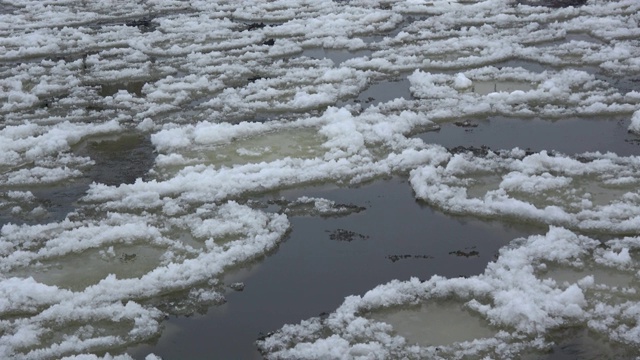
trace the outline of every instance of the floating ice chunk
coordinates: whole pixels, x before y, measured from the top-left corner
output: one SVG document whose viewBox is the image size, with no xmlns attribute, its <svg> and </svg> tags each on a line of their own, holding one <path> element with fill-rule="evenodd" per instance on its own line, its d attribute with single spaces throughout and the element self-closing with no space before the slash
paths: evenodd
<svg viewBox="0 0 640 360">
<path fill-rule="evenodd" d="M 325 319 L 314 318 L 295 325 L 287 325 L 257 344 L 268 358 L 320 358 L 329 353 L 327 342 L 339 347 L 345 352 L 361 345 L 376 343 L 381 347 L 380 352 L 396 358 L 455 358 L 465 356 L 496 358 L 518 357 L 528 350 L 549 348 L 552 344 L 542 338 L 551 331 L 573 325 L 585 325 L 614 341 L 621 341 L 638 344 L 638 338 L 624 333 L 622 323 L 637 316 L 640 301 L 635 295 L 615 290 L 615 285 L 596 288 L 592 276 L 581 277 L 569 284 L 560 286 L 538 272 L 544 263 L 569 264 L 583 264 L 594 260 L 600 242 L 560 228 L 551 228 L 548 233 L 514 241 L 512 246 L 502 249 L 496 263 L 490 263 L 483 274 L 466 278 L 447 279 L 437 276 L 423 282 L 414 278 L 408 281 L 395 281 L 376 287 L 362 296 L 348 296 L 342 305 Z M 495 328 L 494 332 L 481 334 L 482 339 L 467 341 L 458 338 L 456 333 L 448 333 L 452 337 L 443 339 L 440 335 L 425 339 L 417 345 L 402 336 L 404 327 L 393 316 L 399 316 L 408 307 L 418 303 L 428 307 L 436 306 L 440 301 L 465 303 L 464 308 L 483 318 L 484 326 Z M 624 244 L 636 244 L 637 239 L 628 238 Z M 436 326 L 442 331 L 446 324 L 441 322 Z M 421 323 L 426 327 L 434 327 L 432 323 Z M 389 321 L 392 327 L 386 324 L 381 321 Z M 615 241 L 616 246 L 626 246 Z"/>
<path fill-rule="evenodd" d="M 219 301 L 223 298 L 219 291 L 203 284 L 222 274 L 225 268 L 260 255 L 274 247 L 287 231 L 289 225 L 284 215 L 265 214 L 231 202 L 220 206 L 204 206 L 182 216 L 174 214 L 172 219 L 164 218 L 159 224 L 155 216 L 148 215 L 135 216 L 115 213 L 105 214 L 105 219 L 87 223 L 66 221 L 38 226 L 6 224 L 2 227 L 1 236 L 3 243 L 24 244 L 23 250 L 3 255 L 1 265 L 5 275 L 20 273 L 29 268 L 45 282 L 57 282 L 59 286 L 40 283 L 31 278 L 23 279 L 15 277 L 0 279 L 0 291 L 6 301 L 0 304 L 0 313 L 31 314 L 27 316 L 17 316 L 16 320 L 6 326 L 0 349 L 2 357 L 12 358 L 16 356 L 53 357 L 148 339 L 160 330 L 159 323 L 163 313 L 151 304 L 142 305 L 144 299 L 195 287 L 200 284 L 206 286 L 201 290 L 192 289 L 190 301 L 197 303 Z M 58 281 L 47 269 L 52 266 L 58 270 L 57 259 L 66 257 L 66 265 L 73 266 L 72 258 L 87 256 L 91 249 L 109 249 L 97 261 L 110 263 L 111 268 L 100 265 L 83 271 L 83 277 L 96 279 L 93 284 L 73 291 L 66 289 L 65 277 Z M 136 260 L 135 254 L 121 257 L 108 256 L 110 252 L 117 252 L 120 246 L 135 243 L 149 247 L 161 248 L 174 255 L 165 257 L 170 262 L 154 264 L 151 269 L 133 277 L 109 275 L 127 269 L 135 273 L 135 266 L 145 266 L 149 261 Z M 95 330 L 77 329 L 76 323 L 97 323 Z M 197 237 L 190 241 L 187 236 L 176 235 L 176 228 Z M 45 337 L 52 331 L 64 334 L 59 337 Z M 42 242 L 38 240 L 48 233 L 52 238 Z M 192 246 L 199 243 L 198 250 Z"/>
<path fill-rule="evenodd" d="M 38 97 L 29 93 L 25 93 L 20 91 L 12 90 L 7 95 L 7 102 L 3 104 L 2 108 L 0 110 L 5 111 L 14 111 L 23 108 L 28 108 L 30 107 L 39 101 Z"/>
<path fill-rule="evenodd" d="M 287 202 L 283 200 L 277 202 L 284 202 L 285 207 L 284 210 L 285 213 L 292 216 L 297 215 L 309 215 L 332 216 L 343 216 L 362 211 L 366 208 L 351 204 L 338 204 L 334 201 L 322 198 L 307 197 L 303 196 L 292 202 Z"/>
<path fill-rule="evenodd" d="M 524 174 L 520 172 L 512 172 L 504 175 L 499 187 L 508 191 L 519 191 L 527 193 L 534 194 L 550 190 L 563 188 L 569 186 L 572 181 L 572 178 L 560 176 L 556 177 L 547 172 L 537 175 Z"/>
<path fill-rule="evenodd" d="M 61 358 L 61 360 L 134 360 L 131 356 L 127 354 L 113 356 L 107 353 L 103 356 L 98 356 L 94 354 L 84 354 L 68 356 Z M 162 360 L 153 354 L 149 354 L 144 360 Z"/>
<path fill-rule="evenodd" d="M 638 134 L 640 135 L 640 110 L 636 110 L 633 114 L 631 118 L 631 122 L 628 128 L 629 131 L 633 133 Z"/>
<path fill-rule="evenodd" d="M 7 196 L 12 199 L 19 199 L 24 201 L 28 201 L 36 199 L 31 191 L 7 191 Z"/>
<path fill-rule="evenodd" d="M 363 134 L 358 131 L 356 121 L 350 113 L 344 109 L 337 109 L 326 114 L 334 119 L 318 131 L 329 139 L 323 145 L 328 148 L 334 150 L 335 156 L 340 157 L 347 155 L 351 155 L 356 153 L 363 149 L 365 141 Z"/>
<path fill-rule="evenodd" d="M 9 185 L 47 184 L 59 182 L 73 178 L 81 177 L 82 173 L 81 170 L 65 168 L 54 168 L 54 169 L 39 167 L 34 167 L 29 169 L 22 169 L 10 173 L 5 176 L 0 176 L 0 182 Z"/>
<path fill-rule="evenodd" d="M 227 123 L 216 124 L 205 121 L 194 126 L 176 127 L 168 127 L 152 135 L 151 139 L 155 146 L 160 150 L 166 150 L 175 148 L 186 147 L 192 144 L 214 144 L 228 142 L 238 138 L 261 133 L 276 128 L 275 124 L 270 127 L 264 124 L 244 122 L 235 125 Z"/>
<path fill-rule="evenodd" d="M 328 105 L 333 104 L 336 99 L 325 93 L 310 94 L 304 91 L 300 91 L 302 92 L 297 92 L 295 96 L 292 100 L 290 104 L 295 108 L 304 109 L 320 107 L 323 105 Z"/>
<path fill-rule="evenodd" d="M 601 261 L 611 266 L 621 266 L 623 267 L 629 265 L 633 261 L 629 253 L 629 248 L 624 248 L 617 252 L 613 251 L 609 250 L 610 251 L 604 251 L 601 255 Z"/>
<path fill-rule="evenodd" d="M 485 217 L 505 217 L 523 219 L 548 224 L 555 224 L 574 228 L 623 233 L 638 231 L 640 208 L 633 188 L 627 188 L 624 182 L 612 181 L 614 177 L 625 178 L 640 169 L 637 157 L 619 157 L 615 155 L 590 154 L 583 156 L 581 161 L 561 155 L 550 156 L 545 151 L 523 157 L 490 153 L 485 157 L 474 156 L 470 153 L 453 155 L 445 165 L 427 165 L 411 171 L 411 182 L 417 197 L 454 213 L 472 214 Z M 628 190 L 600 205 L 594 205 L 583 187 L 589 183 L 623 186 Z M 487 191 L 478 197 L 470 197 L 468 191 L 477 178 L 488 172 L 500 176 L 499 189 Z"/>
<path fill-rule="evenodd" d="M 181 147 L 187 147 L 190 143 L 187 137 L 186 129 L 182 128 L 169 128 L 171 129 L 166 129 L 152 135 L 151 139 L 154 144 L 159 149 L 163 149 Z"/>
<path fill-rule="evenodd" d="M 441 75 L 436 75 L 416 70 L 408 78 L 411 83 L 411 91 L 413 96 L 424 98 L 435 98 L 456 97 L 457 91 L 456 91 L 445 83 L 447 76 Z"/>
<path fill-rule="evenodd" d="M 108 353 L 103 356 L 99 356 L 94 354 L 82 354 L 62 357 L 61 360 L 134 360 L 134 358 L 127 354 L 119 355 L 111 355 Z M 162 358 L 154 354 L 149 354 L 143 359 L 148 360 L 162 360 Z"/>
<path fill-rule="evenodd" d="M 68 122 L 64 122 L 53 126 L 42 126 L 27 124 L 14 127 L 10 126 L 0 130 L 0 136 L 3 140 L 0 144 L 0 150 L 4 153 L 8 152 L 13 155 L 9 158 L 0 158 L 3 164 L 16 164 L 16 155 L 21 159 L 28 161 L 33 161 L 40 158 L 53 155 L 63 151 L 68 151 L 71 146 L 76 144 L 86 137 L 91 135 L 118 132 L 121 128 L 119 122 L 114 120 L 101 124 L 96 125 L 84 124 L 72 124 Z"/>
<path fill-rule="evenodd" d="M 453 86 L 457 89 L 460 90 L 470 88 L 473 84 L 474 83 L 463 74 L 462 73 L 458 73 L 455 78 Z"/>
<path fill-rule="evenodd" d="M 28 309 L 35 310 L 40 307 L 46 305 L 50 305 L 63 300 L 71 295 L 69 292 L 61 291 L 54 286 L 49 286 L 36 282 L 33 278 L 21 279 L 15 278 L 3 279 L 0 281 L 1 285 L 0 291 L 3 295 L 0 304 L 0 313 L 8 313 L 22 309 Z"/>
</svg>

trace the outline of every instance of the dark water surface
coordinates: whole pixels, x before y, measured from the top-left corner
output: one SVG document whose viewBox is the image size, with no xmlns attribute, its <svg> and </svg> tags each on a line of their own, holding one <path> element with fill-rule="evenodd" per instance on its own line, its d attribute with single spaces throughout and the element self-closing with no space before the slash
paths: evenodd
<svg viewBox="0 0 640 360">
<path fill-rule="evenodd" d="M 410 186 L 405 179 L 397 177 L 354 188 L 339 188 L 330 186 L 284 191 L 274 196 L 293 200 L 301 196 L 323 197 L 341 203 L 350 203 L 365 207 L 364 211 L 344 217 L 291 217 L 292 232 L 275 253 L 248 267 L 227 276 L 226 283 L 241 281 L 246 285 L 242 292 L 232 292 L 227 295 L 228 303 L 210 309 L 207 314 L 189 317 L 174 317 L 167 321 L 167 329 L 155 344 L 139 346 L 128 351 L 133 357 L 140 358 L 151 352 L 166 359 L 257 359 L 262 358 L 253 343 L 259 336 L 278 329 L 286 323 L 297 323 L 304 319 L 333 311 L 349 295 L 362 294 L 378 285 L 394 279 L 406 280 L 412 277 L 426 279 L 435 274 L 451 277 L 464 276 L 481 273 L 489 261 L 493 260 L 499 249 L 514 238 L 545 232 L 546 228 L 517 225 L 444 215 L 416 202 Z M 347 240 L 332 240 L 331 236 L 340 230 L 354 232 Z"/>
<path fill-rule="evenodd" d="M 488 119 L 467 119 L 468 123 L 473 127 L 460 126 L 453 123 L 442 124 L 440 131 L 422 133 L 418 136 L 427 143 L 436 143 L 449 148 L 460 146 L 471 146 L 476 147 L 487 146 L 493 150 L 510 149 L 517 147 L 537 152 L 542 150 L 555 151 L 569 155 L 598 151 L 603 152 L 613 152 L 621 156 L 636 155 L 640 154 L 640 137 L 627 132 L 630 116 L 619 116 L 588 118 L 581 118 L 573 117 L 554 120 L 499 117 L 492 117 Z"/>
</svg>

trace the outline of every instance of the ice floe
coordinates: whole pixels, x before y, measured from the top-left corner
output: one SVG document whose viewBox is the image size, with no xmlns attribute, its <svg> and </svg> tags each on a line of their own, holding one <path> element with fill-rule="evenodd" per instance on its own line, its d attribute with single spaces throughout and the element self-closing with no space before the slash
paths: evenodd
<svg viewBox="0 0 640 360">
<path fill-rule="evenodd" d="M 510 246 L 501 250 L 497 260 L 489 264 L 483 274 L 466 278 L 446 278 L 435 276 L 428 280 L 395 281 L 379 286 L 363 295 L 347 297 L 342 305 L 326 317 L 313 318 L 294 325 L 285 326 L 257 343 L 268 358 L 280 359 L 355 358 L 432 358 L 437 359 L 460 358 L 510 358 L 550 347 L 552 343 L 547 335 L 556 328 L 585 326 L 607 338 L 635 348 L 640 340 L 635 335 L 638 324 L 637 311 L 638 301 L 634 287 L 638 263 L 628 255 L 638 246 L 638 238 L 615 239 L 605 243 L 553 226 L 547 234 L 518 239 Z M 619 257 L 623 258 L 626 266 L 621 274 L 626 274 L 628 283 L 621 285 L 600 274 L 606 270 L 591 270 L 596 262 L 603 268 L 615 272 L 620 266 Z M 551 266 L 580 272 L 569 281 L 560 279 L 549 270 Z M 415 327 L 437 326 L 436 334 Z M 408 321 L 420 323 L 412 326 Z"/>
<path fill-rule="evenodd" d="M 637 234 L 639 224 L 636 185 L 638 161 L 637 157 L 619 157 L 614 154 L 586 153 L 576 159 L 560 155 L 552 156 L 545 151 L 528 155 L 524 150 L 515 149 L 501 154 L 490 152 L 484 157 L 469 152 L 452 155 L 448 162 L 440 165 L 429 165 L 417 168 L 411 172 L 411 183 L 418 197 L 432 204 L 454 213 L 471 214 L 487 217 L 502 217 L 579 229 L 585 231 L 595 231 L 612 234 L 621 233 Z M 469 190 L 481 186 L 481 193 L 469 194 Z M 599 195 L 599 189 L 610 189 L 604 197 Z"/>
</svg>

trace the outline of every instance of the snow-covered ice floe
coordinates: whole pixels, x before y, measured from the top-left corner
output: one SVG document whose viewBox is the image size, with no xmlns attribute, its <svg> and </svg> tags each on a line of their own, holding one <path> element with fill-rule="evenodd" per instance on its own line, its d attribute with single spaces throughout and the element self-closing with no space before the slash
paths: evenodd
<svg viewBox="0 0 640 360">
<path fill-rule="evenodd" d="M 295 325 L 288 325 L 257 343 L 269 358 L 280 359 L 352 358 L 373 359 L 401 358 L 414 359 L 493 358 L 515 358 L 529 352 L 550 347 L 549 333 L 563 327 L 586 327 L 608 339 L 635 348 L 640 345 L 638 313 L 640 302 L 637 292 L 639 263 L 637 257 L 640 238 L 632 237 L 611 240 L 604 243 L 559 227 L 551 227 L 548 233 L 515 240 L 509 247 L 501 249 L 498 259 L 488 265 L 484 273 L 466 278 L 447 279 L 439 276 L 424 281 L 414 278 L 407 281 L 395 281 L 379 286 L 363 295 L 347 297 L 342 305 L 328 316 L 309 319 Z M 621 275 L 613 283 L 607 274 L 612 271 Z M 419 324 L 410 324 L 402 312 L 410 312 L 409 319 Z M 485 324 L 478 324 L 478 317 Z"/>
<path fill-rule="evenodd" d="M 507 357 L 550 346 L 549 331 L 568 326 L 585 326 L 615 342 L 639 346 L 637 282 L 637 234 L 640 229 L 639 158 L 604 151 L 575 155 L 520 149 L 449 149 L 422 141 L 415 134 L 438 129 L 443 123 L 498 116 L 520 121 L 532 118 L 560 121 L 566 117 L 625 117 L 632 142 L 640 131 L 640 3 L 634 0 L 498 0 L 476 1 L 368 0 L 189 1 L 110 2 L 5 0 L 0 2 L 0 331 L 0 357 L 22 359 L 72 358 L 91 359 L 159 336 L 166 314 L 185 314 L 225 301 L 222 277 L 228 269 L 260 258 L 276 248 L 289 230 L 289 215 L 344 216 L 364 209 L 304 195 L 275 214 L 255 205 L 251 199 L 275 190 L 319 183 L 356 184 L 391 175 L 408 176 L 417 198 L 448 213 L 550 225 L 549 233 L 514 241 L 484 273 L 470 278 L 398 281 L 382 285 L 363 296 L 349 297 L 332 315 L 286 326 L 258 342 L 266 358 Z M 408 310 L 426 316 L 440 309 L 459 312 L 458 323 L 480 318 L 477 334 L 445 344 L 403 333 L 397 319 Z M 406 86 L 404 97 L 360 98 L 369 89 L 389 86 Z M 338 53 L 339 60 L 312 55 Z M 100 356 L 119 360 L 129 355 Z"/>
<path fill-rule="evenodd" d="M 614 154 L 586 153 L 574 158 L 559 155 L 551 156 L 545 151 L 528 155 L 523 150 L 515 149 L 497 154 L 490 151 L 483 157 L 470 152 L 454 154 L 445 164 L 421 166 L 412 171 L 410 180 L 417 197 L 452 213 L 467 214 L 495 218 L 505 218 L 560 226 L 586 231 L 613 234 L 637 234 L 640 230 L 640 199 L 638 189 L 640 157 L 620 157 Z"/>
</svg>

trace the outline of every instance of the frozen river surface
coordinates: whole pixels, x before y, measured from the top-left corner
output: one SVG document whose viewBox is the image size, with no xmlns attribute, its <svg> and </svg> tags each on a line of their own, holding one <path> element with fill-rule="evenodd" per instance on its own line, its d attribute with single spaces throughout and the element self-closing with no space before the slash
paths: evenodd
<svg viewBox="0 0 640 360">
<path fill-rule="evenodd" d="M 634 358 L 640 355 L 640 51 L 640 4 L 635 0 L 439 0 L 111 1 L 0 0 L 0 358 L 29 359 L 255 358 L 284 359 Z"/>
</svg>

